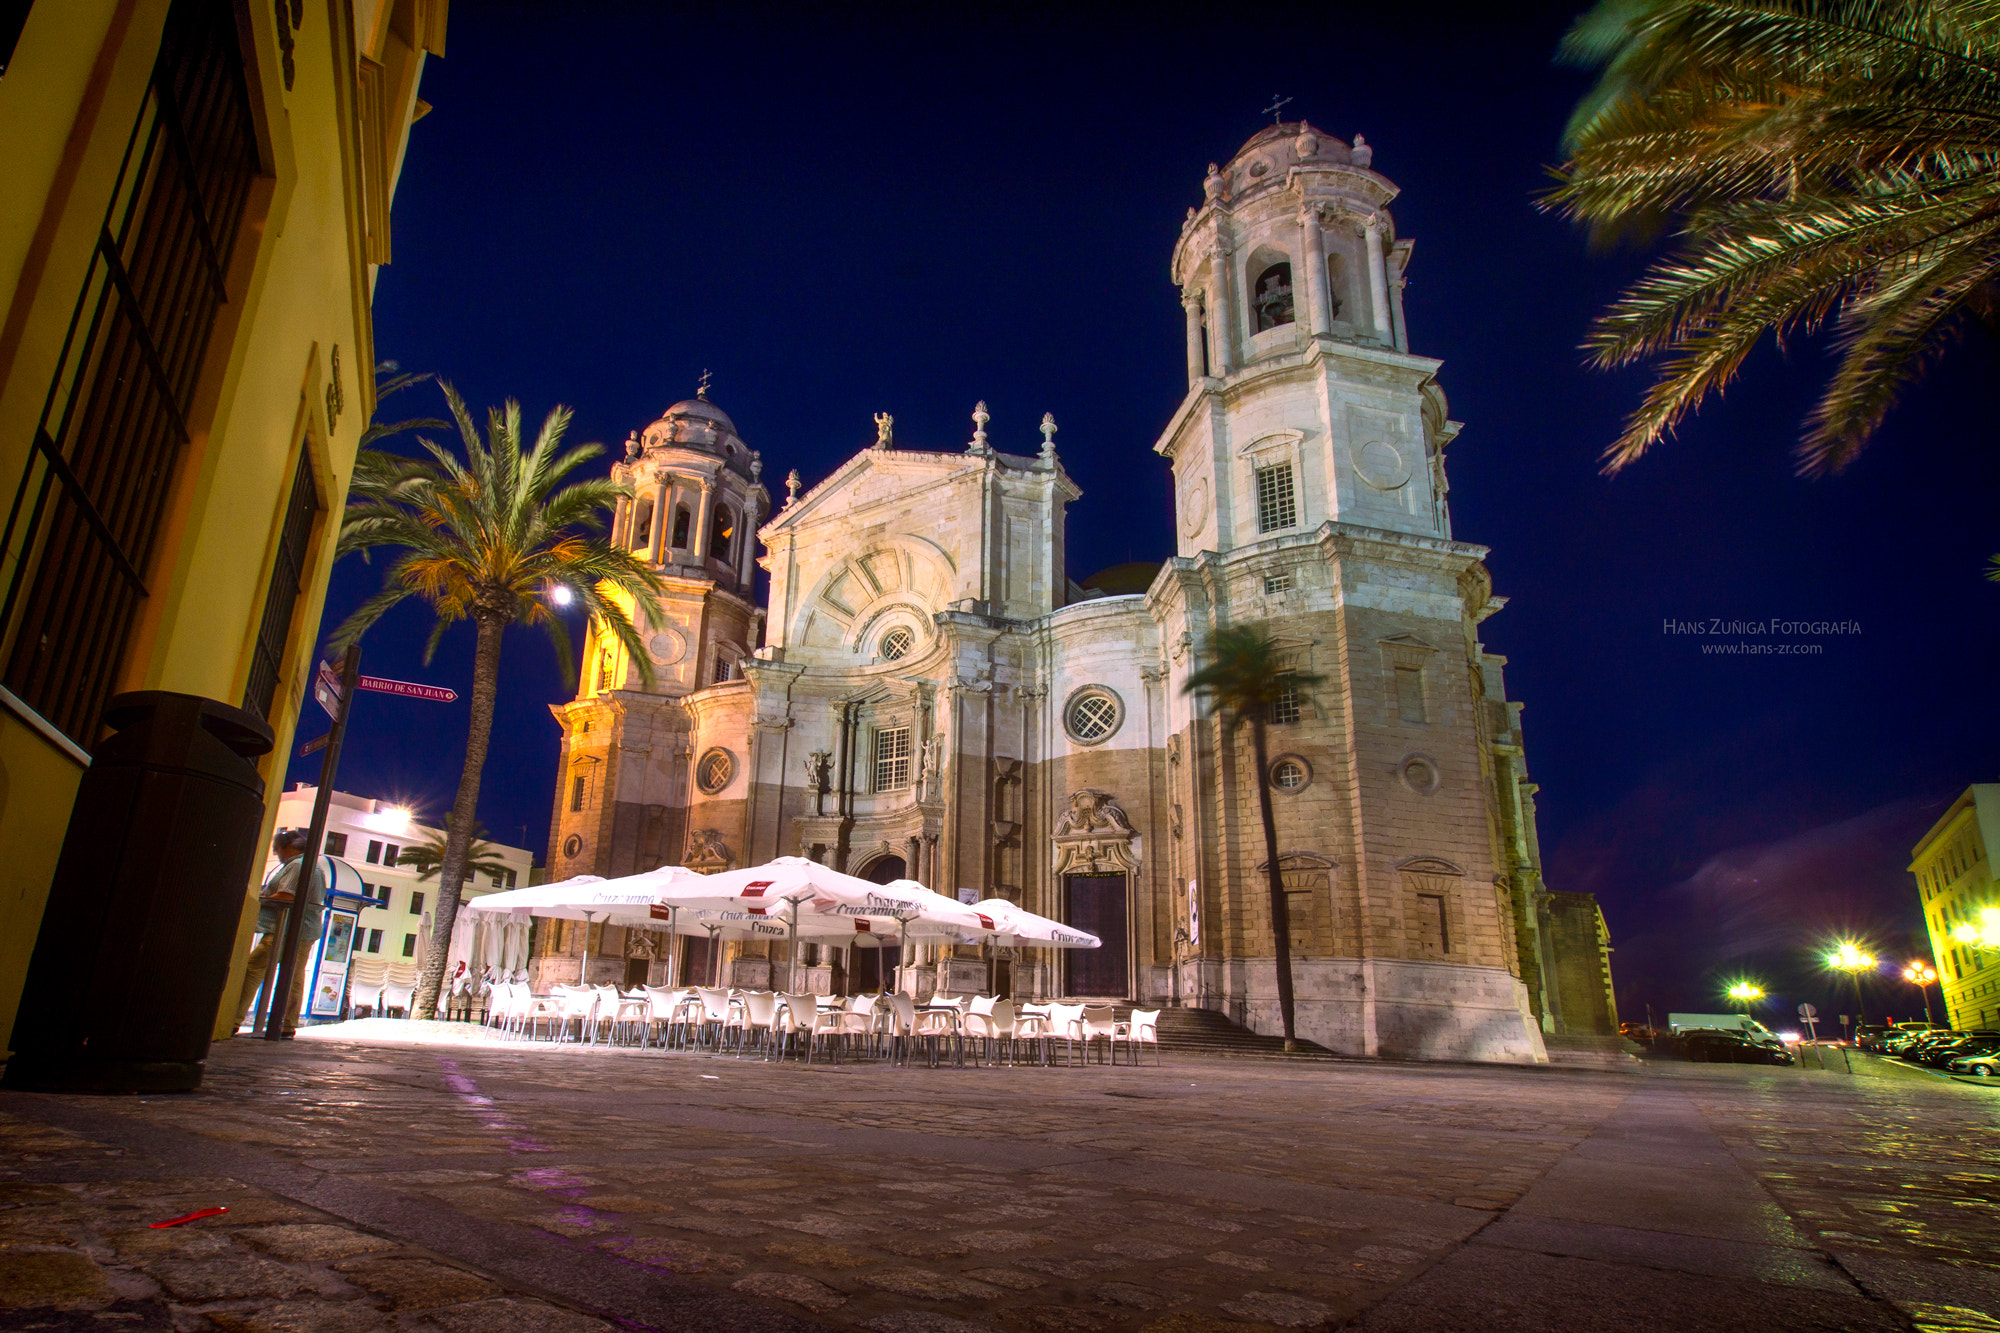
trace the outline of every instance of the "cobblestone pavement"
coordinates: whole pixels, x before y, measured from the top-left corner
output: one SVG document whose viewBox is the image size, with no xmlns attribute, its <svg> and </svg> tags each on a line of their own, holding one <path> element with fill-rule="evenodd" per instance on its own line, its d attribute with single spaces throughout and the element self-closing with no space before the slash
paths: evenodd
<svg viewBox="0 0 2000 1333">
<path fill-rule="evenodd" d="M 2000 1088 L 1736 1066 L 1638 1065 L 1627 1071 L 1187 1059 L 1156 1069 L 907 1069 L 864 1063 L 804 1068 L 723 1057 L 513 1046 L 321 1039 L 278 1045 L 239 1039 L 216 1048 L 203 1092 L 182 1098 L 96 1099 L 0 1094 L 0 1329 L 362 1330 L 865 1329 L 878 1333 L 1242 1333 L 1274 1329 L 1905 1329 L 2000 1332 Z M 229 1212 L 163 1230 L 148 1224 L 219 1204 Z"/>
</svg>

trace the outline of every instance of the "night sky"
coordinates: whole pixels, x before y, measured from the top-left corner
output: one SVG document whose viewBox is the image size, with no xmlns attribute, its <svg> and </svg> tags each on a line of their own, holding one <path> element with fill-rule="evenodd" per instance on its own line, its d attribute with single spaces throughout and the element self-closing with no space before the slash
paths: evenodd
<svg viewBox="0 0 2000 1333">
<path fill-rule="evenodd" d="M 1845 1011 L 1814 958 L 1821 941 L 1849 932 L 1901 961 L 1923 946 L 1908 850 L 1964 784 L 1995 779 L 2000 591 L 1981 571 L 2000 543 L 1989 410 L 1995 343 L 1976 328 L 1908 399 L 1861 462 L 1832 480 L 1795 477 L 1788 450 L 1826 367 L 1811 341 L 1757 355 L 1744 380 L 1668 445 L 1613 480 L 1596 463 L 1646 380 L 1585 371 L 1575 348 L 1592 313 L 1640 268 L 1643 252 L 1594 253 L 1578 229 L 1532 206 L 1586 76 L 1550 61 L 1570 9 L 1507 6 L 1493 22 L 1467 21 L 1461 8 L 1258 7 L 1240 26 L 1225 6 L 1039 17 L 977 9 L 797 11 L 488 3 L 453 7 L 448 58 L 429 64 L 421 94 L 436 108 L 412 133 L 375 310 L 378 355 L 453 379 L 477 411 L 512 395 L 536 421 L 557 401 L 575 407 L 573 438 L 618 444 L 713 372 L 712 396 L 762 455 L 774 495 L 795 466 L 810 487 L 873 437 L 872 413 L 891 411 L 907 448 L 962 448 L 983 397 L 998 448 L 1032 453 L 1044 410 L 1084 498 L 1069 511 L 1070 574 L 1173 553 L 1168 470 L 1150 447 L 1185 390 L 1181 313 L 1167 260 L 1204 172 L 1259 129 L 1272 97 L 1343 140 L 1360 130 L 1395 183 L 1398 234 L 1418 241 L 1406 301 L 1413 350 L 1445 361 L 1440 380 L 1464 429 L 1448 456 L 1456 537 L 1483 544 L 1505 609 L 1482 627 L 1524 715 L 1549 887 L 1596 892 L 1609 919 L 1622 1017 L 1719 1007 L 1719 984 L 1745 972 L 1773 988 L 1772 1021 L 1802 998 Z M 480 814 L 494 838 L 545 849 L 559 731 L 547 706 L 570 696 L 546 639 L 511 632 Z M 434 821 L 450 803 L 462 754 L 466 708 L 363 695 L 339 780 L 343 790 L 416 801 Z M 419 661 L 429 615 L 414 602 L 385 620 L 364 644 L 367 671 L 469 689 L 472 631 L 461 625 L 428 668 Z M 1860 633 L 1816 638 L 1816 656 L 1712 657 L 1665 620 L 1855 621 Z M 380 570 L 351 559 L 335 570 L 326 629 L 375 588 Z M 1916 994 L 1884 972 L 1867 1009 L 1912 1015 Z M 384 417 L 442 414 L 434 388 L 386 400 Z M 314 780 L 318 759 L 293 761 L 292 780 Z"/>
</svg>

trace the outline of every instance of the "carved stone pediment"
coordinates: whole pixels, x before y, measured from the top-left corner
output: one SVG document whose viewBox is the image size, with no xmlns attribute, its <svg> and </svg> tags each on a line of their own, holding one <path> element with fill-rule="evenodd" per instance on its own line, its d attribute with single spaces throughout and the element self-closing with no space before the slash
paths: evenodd
<svg viewBox="0 0 2000 1333">
<path fill-rule="evenodd" d="M 697 830 L 692 840 L 692 845 L 684 863 L 687 868 L 706 874 L 711 874 L 730 868 L 733 862 L 733 857 L 723 840 L 721 831 L 713 829 Z"/>
<path fill-rule="evenodd" d="M 1069 805 L 1058 821 L 1053 837 L 1055 874 L 1134 873 L 1139 865 L 1134 846 L 1137 835 L 1126 815 L 1108 792 L 1084 787 L 1070 794 Z"/>
</svg>

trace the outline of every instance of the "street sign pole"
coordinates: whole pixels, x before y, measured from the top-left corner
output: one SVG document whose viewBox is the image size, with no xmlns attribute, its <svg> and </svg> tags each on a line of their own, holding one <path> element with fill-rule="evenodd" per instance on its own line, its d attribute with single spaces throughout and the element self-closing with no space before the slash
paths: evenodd
<svg viewBox="0 0 2000 1333">
<path fill-rule="evenodd" d="M 274 970 L 267 965 L 267 976 L 275 972 L 277 982 L 268 1009 L 263 1037 L 269 1041 L 282 1040 L 289 1015 L 291 991 L 297 971 L 296 954 L 304 923 L 304 907 L 319 867 L 319 857 L 346 725 L 358 675 L 360 652 L 358 644 L 350 647 L 343 660 L 332 728 L 328 735 L 306 845 L 301 858 L 301 868 L 283 930 L 283 951 Z"/>
</svg>

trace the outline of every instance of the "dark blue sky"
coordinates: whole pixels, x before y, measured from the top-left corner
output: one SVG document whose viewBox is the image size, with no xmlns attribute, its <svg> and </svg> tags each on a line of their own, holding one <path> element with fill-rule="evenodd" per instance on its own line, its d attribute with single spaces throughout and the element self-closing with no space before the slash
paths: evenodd
<svg viewBox="0 0 2000 1333">
<path fill-rule="evenodd" d="M 1456 535 L 1485 545 L 1505 609 L 1482 629 L 1525 713 L 1549 885 L 1598 893 L 1609 920 L 1624 1016 L 1711 1006 L 1715 981 L 1745 967 L 1793 1001 L 1832 999 L 1810 946 L 1841 929 L 1903 956 L 1919 923 L 1906 854 L 1957 789 L 1994 776 L 1999 592 L 1981 573 L 2000 540 L 1986 402 L 1995 346 L 1978 330 L 1908 400 L 1861 463 L 1833 480 L 1795 478 L 1788 452 L 1825 367 L 1812 345 L 1757 356 L 1746 379 L 1670 444 L 1614 480 L 1596 462 L 1645 380 L 1584 371 L 1575 348 L 1591 315 L 1640 265 L 1637 253 L 1594 254 L 1577 230 L 1531 206 L 1585 77 L 1550 64 L 1567 8 L 1468 22 L 1461 6 L 1404 6 L 1363 18 L 1339 6 L 1262 7 L 1240 24 L 1226 7 L 1034 15 L 977 8 L 794 10 L 490 3 L 454 9 L 447 59 L 430 63 L 394 216 L 394 256 L 377 287 L 378 354 L 454 379 L 476 410 L 511 394 L 537 419 L 555 401 L 576 408 L 573 438 L 617 443 L 714 371 L 714 397 L 763 456 L 774 493 L 794 466 L 811 485 L 873 436 L 872 413 L 893 411 L 900 443 L 962 446 L 975 399 L 989 402 L 996 444 L 1028 453 L 1044 410 L 1085 497 L 1070 512 L 1071 574 L 1172 552 L 1167 470 L 1150 446 L 1184 391 L 1181 314 L 1166 262 L 1204 170 L 1257 130 L 1272 95 L 1339 137 L 1365 132 L 1378 170 L 1399 184 L 1398 232 L 1418 241 L 1406 300 L 1413 350 L 1440 358 L 1453 415 L 1467 424 L 1448 458 Z M 546 706 L 567 696 L 545 640 L 513 634 L 481 816 L 500 839 L 544 846 L 558 732 Z M 345 789 L 448 806 L 464 741 L 465 709 L 365 695 L 340 779 Z M 1861 633 L 1819 639 L 1817 656 L 1715 658 L 1663 620 L 1854 620 Z M 408 605 L 369 636 L 368 670 L 468 688 L 472 633 L 455 630 L 431 668 L 419 663 L 426 613 Z M 354 561 L 336 571 L 327 627 L 375 587 L 375 571 Z M 384 405 L 396 417 L 438 410 L 422 388 Z M 1870 1008 L 1907 1013 L 1915 997 L 1885 981 Z"/>
</svg>

